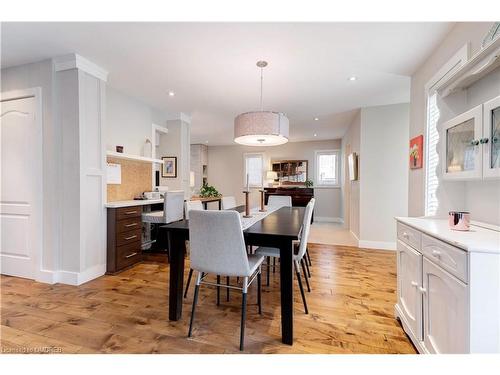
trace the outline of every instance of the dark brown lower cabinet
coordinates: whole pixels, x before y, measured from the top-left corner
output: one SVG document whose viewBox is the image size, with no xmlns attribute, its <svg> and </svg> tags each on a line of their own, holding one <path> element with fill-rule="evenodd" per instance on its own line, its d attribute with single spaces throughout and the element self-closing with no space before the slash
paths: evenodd
<svg viewBox="0 0 500 375">
<path fill-rule="evenodd" d="M 142 260 L 141 244 L 142 228 L 141 216 L 142 212 L 142 206 L 133 206 L 135 207 L 107 208 L 107 273 L 112 274 L 119 272 L 130 266 L 139 262 Z"/>
</svg>

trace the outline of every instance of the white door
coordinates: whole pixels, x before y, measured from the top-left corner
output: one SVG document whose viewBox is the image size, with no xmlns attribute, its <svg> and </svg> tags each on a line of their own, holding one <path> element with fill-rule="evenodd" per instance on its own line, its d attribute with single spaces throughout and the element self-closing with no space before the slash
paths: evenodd
<svg viewBox="0 0 500 375">
<path fill-rule="evenodd" d="M 36 119 L 37 103 L 37 98 L 31 96 L 6 100 L 6 95 L 2 93 L 0 107 L 1 167 L 0 213 L 1 229 L 0 238 L 0 272 L 4 274 L 28 278 L 35 278 L 36 263 L 40 253 L 41 245 L 41 205 L 42 199 L 41 170 L 42 166 L 41 137 L 41 122 Z"/>
<path fill-rule="evenodd" d="M 408 326 L 415 338 L 421 341 L 422 337 L 421 321 L 422 313 L 422 297 L 419 291 L 421 285 L 422 267 L 422 258 L 421 254 L 412 249 L 402 242 L 398 240 L 397 247 L 398 250 L 397 255 L 398 269 L 397 273 L 398 277 L 398 303 Z"/>
<path fill-rule="evenodd" d="M 424 313 L 424 345 L 430 353 L 443 354 L 451 354 L 468 353 L 468 348 L 467 342 L 468 332 L 467 315 L 468 297 L 467 286 L 458 279 L 425 258 L 423 264 L 423 287 L 422 291 L 424 295 L 423 301 Z"/>
</svg>

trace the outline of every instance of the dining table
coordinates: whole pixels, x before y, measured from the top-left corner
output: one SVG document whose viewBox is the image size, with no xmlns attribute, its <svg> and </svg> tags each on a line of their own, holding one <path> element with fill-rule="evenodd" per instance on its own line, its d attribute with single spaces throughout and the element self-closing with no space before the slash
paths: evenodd
<svg viewBox="0 0 500 375">
<path fill-rule="evenodd" d="M 256 213 L 255 222 L 252 221 L 249 227 L 242 226 L 246 246 L 262 246 L 278 248 L 280 252 L 280 265 L 279 269 L 280 281 L 282 343 L 293 346 L 293 262 L 294 242 L 299 239 L 302 228 L 305 207 L 281 207 L 263 215 Z M 166 237 L 170 254 L 169 298 L 169 320 L 176 321 L 182 318 L 183 296 L 186 249 L 186 242 L 189 238 L 189 220 L 181 220 L 160 227 L 160 235 Z M 238 206 L 232 209 L 241 213 L 245 212 L 245 206 Z"/>
</svg>

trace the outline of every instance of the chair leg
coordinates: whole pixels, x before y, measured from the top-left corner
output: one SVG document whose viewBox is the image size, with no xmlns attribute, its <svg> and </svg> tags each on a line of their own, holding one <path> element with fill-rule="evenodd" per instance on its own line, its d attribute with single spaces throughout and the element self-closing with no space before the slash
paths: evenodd
<svg viewBox="0 0 500 375">
<path fill-rule="evenodd" d="M 269 286 L 270 284 L 270 258 L 268 255 L 267 260 L 266 274 L 267 278 L 266 285 Z"/>
<path fill-rule="evenodd" d="M 302 267 L 302 270 L 304 274 L 304 277 L 305 279 L 308 292 L 311 292 L 311 290 L 308 277 L 306 272 L 306 268 L 305 265 L 307 262 L 302 258 L 300 262 Z"/>
<path fill-rule="evenodd" d="M 247 297 L 247 293 L 243 291 L 242 296 L 242 309 L 241 322 L 240 341 L 240 351 L 244 351 L 244 333 L 245 329 L 246 313 Z"/>
<path fill-rule="evenodd" d="M 229 294 L 229 288 L 230 287 L 226 288 L 226 300 L 228 303 L 230 299 Z M 226 278 L 226 284 L 228 287 L 230 283 L 230 279 L 228 275 Z"/>
<path fill-rule="evenodd" d="M 307 258 L 308 257 L 304 257 L 303 259 L 306 267 L 307 273 L 307 277 L 311 278 L 311 274 L 308 261 Z"/>
<path fill-rule="evenodd" d="M 194 319 L 196 305 L 197 303 L 200 285 L 197 281 L 197 285 L 195 286 L 195 290 L 194 295 L 192 309 L 190 321 L 190 325 L 189 330 L 188 337 L 191 337 L 192 335 L 192 331 Z"/>
<path fill-rule="evenodd" d="M 298 262 L 294 261 L 295 266 L 296 274 L 298 281 L 301 294 L 304 306 L 305 312 L 305 314 L 308 314 L 308 309 L 305 294 L 302 283 L 299 265 L 298 266 Z"/>
<path fill-rule="evenodd" d="M 306 250 L 306 255 L 309 262 L 309 266 L 312 266 L 312 264 L 310 256 L 308 249 L 307 247 Z"/>
<path fill-rule="evenodd" d="M 217 306 L 221 305 L 220 304 L 220 286 L 218 285 L 217 288 Z M 217 284 L 219 284 L 220 284 L 221 279 L 220 275 L 217 275 Z"/>
<path fill-rule="evenodd" d="M 184 298 L 188 297 L 187 296 L 187 295 L 189 288 L 193 272 L 193 269 L 190 268 L 190 269 L 187 282 L 184 294 Z"/>
<path fill-rule="evenodd" d="M 262 300 L 261 295 L 262 279 L 261 270 L 259 270 L 259 272 L 257 276 L 258 292 L 257 296 L 258 302 L 258 313 L 261 314 L 262 314 Z"/>
</svg>

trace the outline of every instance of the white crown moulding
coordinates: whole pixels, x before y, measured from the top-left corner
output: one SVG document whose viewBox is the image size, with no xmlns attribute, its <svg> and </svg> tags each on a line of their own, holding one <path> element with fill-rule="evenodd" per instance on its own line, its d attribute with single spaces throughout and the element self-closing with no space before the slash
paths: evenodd
<svg viewBox="0 0 500 375">
<path fill-rule="evenodd" d="M 79 69 L 107 83 L 108 72 L 89 60 L 75 53 L 71 53 L 66 55 L 60 56 L 53 59 L 54 63 L 54 67 L 56 72 L 74 69 Z"/>
</svg>

